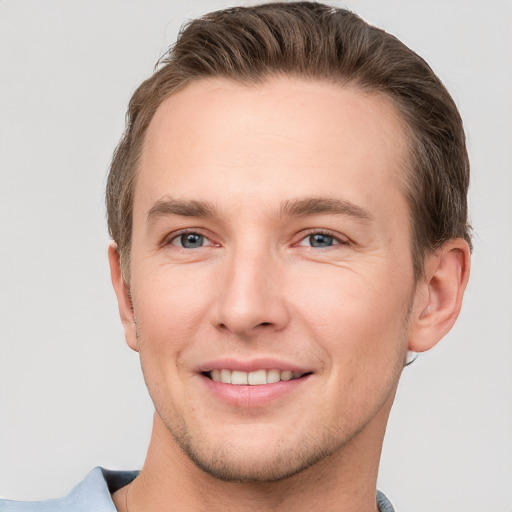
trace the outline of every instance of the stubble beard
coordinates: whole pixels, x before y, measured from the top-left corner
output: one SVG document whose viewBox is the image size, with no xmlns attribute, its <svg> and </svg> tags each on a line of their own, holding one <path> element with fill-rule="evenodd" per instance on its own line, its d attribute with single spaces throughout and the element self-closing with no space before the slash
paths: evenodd
<svg viewBox="0 0 512 512">
<path fill-rule="evenodd" d="M 221 481 L 241 483 L 270 483 L 283 481 L 301 473 L 324 459 L 333 455 L 349 443 L 368 425 L 375 415 L 367 418 L 355 427 L 350 425 L 350 420 L 345 418 L 346 424 L 339 424 L 334 428 L 327 428 L 324 424 L 324 430 L 311 433 L 305 433 L 290 444 L 288 439 L 281 439 L 272 446 L 266 446 L 261 449 L 258 457 L 247 457 L 243 447 L 233 447 L 227 439 L 226 444 L 211 446 L 209 436 L 202 436 L 200 432 L 192 432 L 184 418 L 177 415 L 172 411 L 160 411 L 156 402 L 152 396 L 156 412 L 177 445 L 193 464 L 208 475 Z M 403 343 L 410 324 L 412 309 L 412 302 L 410 300 L 405 311 L 402 336 Z M 380 405 L 382 407 L 389 397 L 393 399 L 398 381 L 394 385 L 390 386 Z M 395 357 L 397 368 L 401 365 L 400 357 Z M 137 327 L 137 339 L 140 333 Z"/>
<path fill-rule="evenodd" d="M 241 483 L 270 483 L 279 482 L 290 478 L 304 471 L 330 455 L 340 448 L 339 443 L 333 443 L 333 439 L 347 438 L 341 434 L 333 435 L 322 435 L 318 434 L 313 438 L 309 437 L 296 441 L 292 444 L 282 441 L 270 446 L 263 447 L 260 451 L 260 456 L 248 458 L 242 449 L 235 449 L 231 446 L 219 446 L 214 448 L 207 446 L 196 436 L 191 436 L 186 426 L 183 422 L 179 429 L 165 425 L 179 447 L 192 462 L 201 470 L 212 477 L 221 481 Z"/>
<path fill-rule="evenodd" d="M 388 393 L 383 394 L 382 402 L 373 415 L 367 415 L 355 425 L 349 415 L 333 427 L 329 428 L 325 425 L 317 425 L 317 430 L 306 429 L 298 435 L 288 436 L 262 445 L 259 450 L 250 449 L 230 442 L 230 436 L 220 434 L 218 439 L 213 439 L 205 432 L 190 428 L 186 420 L 170 411 L 156 411 L 161 420 L 179 448 L 193 464 L 203 472 L 217 480 L 236 483 L 259 484 L 282 482 L 302 473 L 324 460 L 342 453 L 344 448 L 359 435 L 371 421 L 390 396 L 394 396 L 396 386 L 392 386 Z M 248 427 L 247 436 L 253 435 Z M 201 429 L 208 429 L 203 424 Z M 330 467 L 330 462 L 325 467 Z"/>
</svg>

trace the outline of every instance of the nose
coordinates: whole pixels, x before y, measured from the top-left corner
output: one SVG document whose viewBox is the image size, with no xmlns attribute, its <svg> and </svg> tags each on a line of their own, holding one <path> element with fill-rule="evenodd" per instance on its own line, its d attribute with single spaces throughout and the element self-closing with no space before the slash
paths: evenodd
<svg viewBox="0 0 512 512">
<path fill-rule="evenodd" d="M 240 336 L 251 336 L 264 330 L 269 331 L 278 331 L 284 329 L 289 321 L 289 314 L 284 289 L 285 273 L 282 265 L 269 250 L 237 250 L 224 261 L 224 271 L 221 276 L 220 290 L 217 299 L 217 312 L 215 321 L 218 327 Z"/>
</svg>

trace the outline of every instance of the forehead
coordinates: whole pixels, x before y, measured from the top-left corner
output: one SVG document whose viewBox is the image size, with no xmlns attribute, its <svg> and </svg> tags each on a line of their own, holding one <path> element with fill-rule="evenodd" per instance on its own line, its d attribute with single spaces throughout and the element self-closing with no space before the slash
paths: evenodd
<svg viewBox="0 0 512 512">
<path fill-rule="evenodd" d="M 365 92 L 357 88 L 316 81 L 288 78 L 274 78 L 263 84 L 248 86 L 221 79 L 206 79 L 191 83 L 162 102 L 148 128 L 135 193 L 135 210 L 141 201 L 147 207 L 167 194 L 193 198 L 198 195 L 209 196 L 208 191 L 215 195 L 203 199 L 221 201 L 224 195 L 233 201 L 250 201 L 256 193 L 271 201 L 273 196 L 282 200 L 285 195 L 306 196 L 342 193 L 349 201 L 356 198 L 359 203 L 374 203 L 379 198 L 374 194 L 389 189 L 397 193 L 406 162 L 407 142 L 403 120 L 389 99 L 379 94 Z"/>
</svg>

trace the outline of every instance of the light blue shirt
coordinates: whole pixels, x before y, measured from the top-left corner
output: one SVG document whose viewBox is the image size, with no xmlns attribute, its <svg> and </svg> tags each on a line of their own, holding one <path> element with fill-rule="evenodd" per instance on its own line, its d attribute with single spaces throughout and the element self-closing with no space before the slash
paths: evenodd
<svg viewBox="0 0 512 512">
<path fill-rule="evenodd" d="M 69 494 L 62 498 L 25 502 L 0 499 L 0 512 L 117 512 L 111 497 L 111 494 L 129 483 L 138 475 L 139 471 L 114 471 L 96 467 L 78 484 L 73 488 Z"/>
<path fill-rule="evenodd" d="M 110 495 L 129 483 L 138 475 L 139 471 L 113 471 L 97 467 L 88 474 L 86 478 L 73 488 L 69 494 L 62 498 L 39 501 L 25 502 L 0 499 L 0 512 L 117 512 Z M 394 512 L 394 508 L 384 494 L 377 491 L 377 504 L 380 512 Z"/>
</svg>

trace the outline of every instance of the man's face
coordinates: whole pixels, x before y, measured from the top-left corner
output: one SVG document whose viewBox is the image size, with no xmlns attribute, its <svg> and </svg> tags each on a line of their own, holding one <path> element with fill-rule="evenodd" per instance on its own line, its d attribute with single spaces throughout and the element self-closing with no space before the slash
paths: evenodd
<svg viewBox="0 0 512 512">
<path fill-rule="evenodd" d="M 216 79 L 195 82 L 163 101 L 149 127 L 135 190 L 130 286 L 136 323 L 127 327 L 127 339 L 140 353 L 144 376 L 157 412 L 157 420 L 196 464 L 218 478 L 252 481 L 273 480 L 286 477 L 365 439 L 367 444 L 382 435 L 407 350 L 409 314 L 414 300 L 414 285 L 410 246 L 409 210 L 398 184 L 406 159 L 406 139 L 400 118 L 386 98 L 331 84 L 280 78 L 251 88 Z"/>
</svg>

